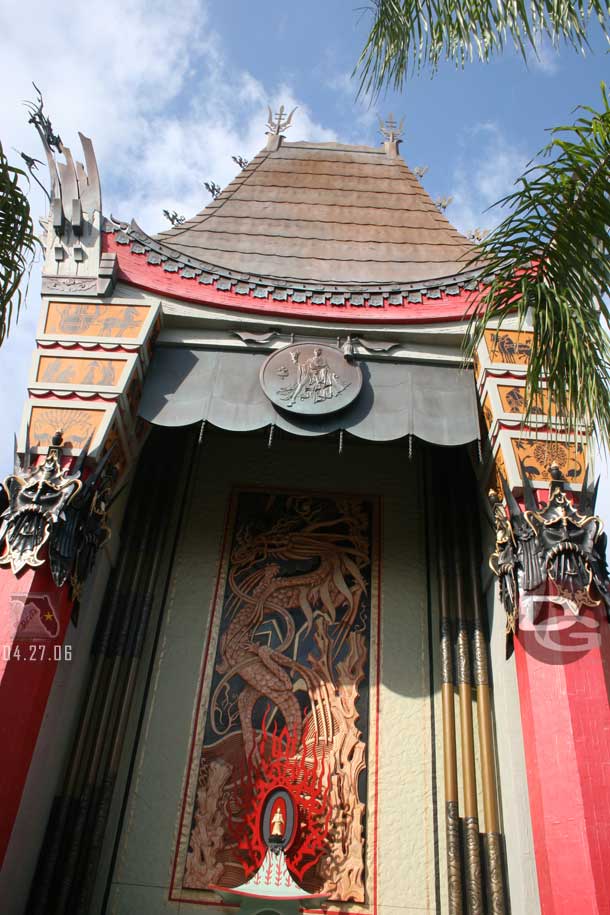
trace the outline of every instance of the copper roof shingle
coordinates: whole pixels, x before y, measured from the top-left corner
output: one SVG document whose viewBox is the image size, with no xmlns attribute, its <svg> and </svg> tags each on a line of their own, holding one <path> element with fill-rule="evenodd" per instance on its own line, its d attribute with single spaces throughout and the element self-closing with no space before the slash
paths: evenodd
<svg viewBox="0 0 610 915">
<path fill-rule="evenodd" d="M 451 277 L 463 271 L 473 255 L 473 246 L 443 216 L 401 157 L 381 148 L 298 142 L 282 142 L 274 149 L 264 149 L 204 210 L 182 224 L 155 236 L 165 250 L 237 273 L 302 284 L 374 286 L 380 284 L 428 283 Z"/>
</svg>

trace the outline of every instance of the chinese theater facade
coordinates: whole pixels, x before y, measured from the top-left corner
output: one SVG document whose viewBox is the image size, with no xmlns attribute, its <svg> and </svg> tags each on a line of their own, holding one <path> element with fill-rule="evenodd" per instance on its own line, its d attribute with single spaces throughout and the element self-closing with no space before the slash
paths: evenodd
<svg viewBox="0 0 610 915">
<path fill-rule="evenodd" d="M 524 423 L 524 387 L 532 334 L 512 323 L 487 331 L 473 364 L 463 362 L 469 318 L 487 282 L 471 242 L 452 227 L 398 153 L 399 133 L 390 118 L 378 147 L 287 141 L 284 110 L 269 122 L 265 147 L 201 213 L 154 236 L 104 214 L 92 142 L 83 136 L 84 166 L 37 120 L 50 171 L 41 314 L 14 470 L 5 482 L 0 523 L 2 796 L 2 913 L 52 915 L 210 912 L 495 915 L 610 913 L 610 716 L 607 685 L 610 653 L 605 545 L 584 443 L 548 426 L 545 411 Z"/>
</svg>

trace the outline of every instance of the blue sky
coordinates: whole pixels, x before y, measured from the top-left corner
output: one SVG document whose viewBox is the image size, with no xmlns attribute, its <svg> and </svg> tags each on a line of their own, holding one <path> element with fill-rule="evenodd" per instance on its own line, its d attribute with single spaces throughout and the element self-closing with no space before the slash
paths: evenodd
<svg viewBox="0 0 610 915">
<path fill-rule="evenodd" d="M 253 156 L 265 143 L 266 104 L 299 106 L 289 138 L 378 144 L 377 112 L 405 118 L 403 156 L 411 166 L 429 166 L 423 183 L 433 196 L 454 196 L 446 216 L 462 231 L 491 226 L 498 216 L 483 211 L 507 191 L 528 160 L 546 140 L 545 128 L 570 121 L 577 104 L 598 104 L 600 83 L 609 72 L 605 43 L 595 26 L 590 34 L 593 53 L 583 57 L 566 48 L 558 52 L 543 44 L 539 58 L 526 64 L 512 51 L 489 65 L 474 64 L 462 71 L 445 64 L 433 80 L 429 73 L 410 79 L 401 94 L 390 92 L 372 105 L 355 99 L 357 83 L 349 78 L 366 36 L 371 18 L 362 0 L 311 0 L 307 3 L 179 0 L 169 4 L 155 0 L 108 0 L 103 4 L 53 4 L 36 0 L 27 5 L 4 4 L 0 10 L 0 32 L 5 82 L 0 100 L 0 136 L 7 152 L 14 148 L 41 155 L 21 102 L 33 96 L 32 79 L 43 91 L 47 107 L 64 142 L 79 153 L 78 129 L 93 139 L 100 167 L 105 212 L 126 219 L 134 218 L 149 232 L 163 227 L 162 208 L 176 209 L 188 217 L 210 199 L 201 183 L 212 178 L 223 186 L 236 171 L 231 155 Z M 2 386 L 0 390 L 0 473 L 10 469 L 13 430 L 18 426 L 39 309 L 39 265 L 34 266 L 27 307 L 0 353 Z M 31 200 L 37 215 L 43 214 L 43 196 L 34 189 Z"/>
</svg>

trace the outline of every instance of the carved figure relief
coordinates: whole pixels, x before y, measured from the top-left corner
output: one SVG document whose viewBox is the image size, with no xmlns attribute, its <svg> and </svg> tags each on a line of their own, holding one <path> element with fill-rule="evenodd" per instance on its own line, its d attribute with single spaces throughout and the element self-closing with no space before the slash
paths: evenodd
<svg viewBox="0 0 610 915">
<path fill-rule="evenodd" d="M 485 425 L 488 431 L 490 430 L 493 424 L 493 412 L 491 406 L 489 394 L 484 398 L 485 400 L 482 409 Z"/>
<path fill-rule="evenodd" d="M 525 391 L 524 387 L 507 385 L 498 385 L 498 391 L 503 408 L 506 412 L 522 414 L 526 411 Z M 544 390 L 541 397 L 533 408 L 533 414 L 538 414 L 544 416 L 548 415 L 548 409 L 549 405 L 547 393 Z M 555 415 L 556 411 L 554 404 L 551 404 L 551 415 Z"/>
<path fill-rule="evenodd" d="M 489 329 L 485 331 L 485 339 L 490 358 L 492 362 L 526 365 L 529 363 L 531 352 L 532 333 L 525 331 L 520 332 L 504 330 L 497 331 Z"/>
<path fill-rule="evenodd" d="M 134 417 L 137 416 L 138 408 L 142 393 L 142 383 L 139 377 L 135 375 L 130 383 L 126 393 L 127 399 L 131 413 Z"/>
<path fill-rule="evenodd" d="M 262 366 L 260 375 L 262 388 L 272 402 L 285 409 L 298 413 L 313 415 L 332 413 L 344 408 L 358 396 L 362 382 L 361 368 L 347 360 L 341 350 L 330 346 L 307 344 L 295 344 L 273 353 Z"/>
<path fill-rule="evenodd" d="M 87 279 L 82 279 L 66 277 L 57 277 L 53 278 L 47 277 L 43 277 L 43 293 L 56 292 L 74 293 L 91 292 L 97 289 L 97 278 Z"/>
<path fill-rule="evenodd" d="M 48 310 L 45 329 L 45 333 L 87 336 L 135 338 L 139 336 L 143 324 L 149 313 L 148 307 L 135 305 L 110 305 L 50 302 Z"/>
<path fill-rule="evenodd" d="M 288 810 L 292 804 L 296 813 L 294 836 L 284 849 L 293 892 L 326 895 L 335 901 L 365 901 L 365 840 L 371 601 L 377 590 L 373 557 L 374 503 L 359 497 L 312 496 L 300 494 L 242 492 L 237 495 L 233 533 L 218 624 L 218 638 L 201 727 L 194 806 L 183 828 L 187 846 L 182 884 L 183 889 L 238 888 L 258 873 L 274 837 L 286 836 Z M 290 802 L 269 810 L 264 805 L 272 790 L 283 792 Z"/>
<path fill-rule="evenodd" d="M 499 386 L 498 390 L 503 408 L 506 412 L 515 413 L 525 413 L 526 405 L 523 389 L 517 387 Z"/>
<path fill-rule="evenodd" d="M 502 478 L 507 478 L 507 473 L 501 449 L 499 447 L 492 464 L 486 487 L 487 491 L 492 490 L 500 492 L 502 491 Z"/>
<path fill-rule="evenodd" d="M 105 438 L 103 448 L 103 453 L 112 452 L 112 461 L 119 478 L 128 466 L 128 460 L 120 433 L 118 428 L 116 420 L 112 424 Z"/>
<path fill-rule="evenodd" d="M 52 357 L 42 356 L 39 362 L 37 380 L 41 382 L 54 383 L 70 383 L 76 385 L 116 386 L 126 364 L 124 360 L 114 359 L 77 359 L 66 357 Z"/>
</svg>

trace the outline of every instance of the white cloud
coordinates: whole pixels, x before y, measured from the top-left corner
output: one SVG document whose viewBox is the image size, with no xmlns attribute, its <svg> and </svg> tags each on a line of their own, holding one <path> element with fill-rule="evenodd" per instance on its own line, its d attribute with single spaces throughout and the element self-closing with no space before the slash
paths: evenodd
<svg viewBox="0 0 610 915">
<path fill-rule="evenodd" d="M 377 125 L 377 121 L 380 114 L 385 116 L 385 112 L 375 103 L 370 93 L 358 94 L 359 84 L 359 77 L 353 75 L 351 70 L 336 70 L 333 60 L 327 60 L 321 70 L 321 79 L 324 85 L 337 94 L 337 105 L 343 109 L 348 108 L 351 116 L 351 141 L 355 144 L 369 145 L 371 141 L 371 129 Z"/>
<path fill-rule="evenodd" d="M 449 192 L 454 198 L 447 214 L 449 219 L 460 231 L 466 234 L 477 227 L 491 229 L 503 218 L 502 208 L 487 209 L 513 189 L 514 183 L 526 166 L 528 157 L 518 145 L 508 139 L 496 123 L 486 122 L 465 130 L 461 139 L 461 150 L 451 183 Z"/>
<path fill-rule="evenodd" d="M 559 54 L 559 49 L 553 45 L 550 39 L 546 36 L 538 35 L 536 41 L 535 53 L 528 55 L 528 62 L 537 70 L 548 76 L 554 76 L 560 71 Z"/>
<path fill-rule="evenodd" d="M 202 208 L 210 199 L 201 182 L 209 179 L 225 185 L 238 170 L 230 156 L 240 154 L 250 159 L 265 143 L 266 104 L 299 107 L 292 132 L 297 139 L 333 140 L 337 135 L 314 121 L 306 105 L 287 85 L 265 86 L 225 58 L 219 37 L 211 32 L 202 0 L 176 0 L 171 5 L 155 0 L 108 0 L 103 4 L 54 4 L 39 0 L 32 3 L 0 8 L 0 27 L 3 37 L 3 69 L 6 76 L 0 101 L 1 141 L 8 152 L 14 147 L 40 157 L 36 136 L 21 102 L 34 97 L 32 79 L 43 91 L 46 107 L 63 140 L 80 159 L 77 130 L 92 138 L 101 174 L 104 212 L 125 219 L 135 218 L 146 231 L 155 232 L 164 226 L 163 208 L 174 209 L 188 216 Z M 19 426 L 39 308 L 40 266 L 34 268 L 27 308 L 0 351 L 2 387 L 0 391 L 0 476 L 8 469 L 13 431 Z M 44 211 L 44 197 L 34 184 L 30 199 L 37 219 Z"/>
<path fill-rule="evenodd" d="M 352 76 L 351 71 L 347 70 L 345 71 L 339 71 L 335 72 L 325 80 L 327 86 L 334 91 L 340 92 L 344 94 L 353 96 L 356 94 L 357 86 Z"/>
</svg>

